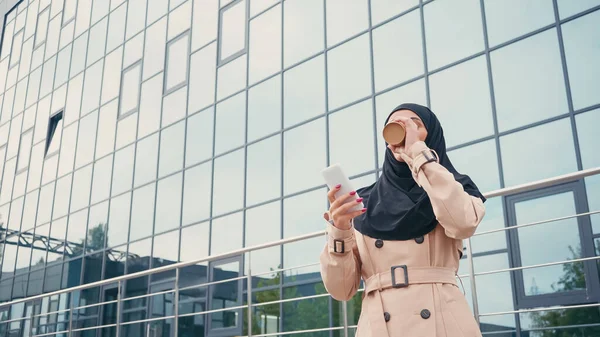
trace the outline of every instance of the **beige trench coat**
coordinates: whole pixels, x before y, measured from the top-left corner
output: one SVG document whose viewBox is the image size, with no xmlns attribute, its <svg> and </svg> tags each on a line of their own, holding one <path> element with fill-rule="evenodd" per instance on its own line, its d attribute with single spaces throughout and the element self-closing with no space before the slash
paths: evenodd
<svg viewBox="0 0 600 337">
<path fill-rule="evenodd" d="M 423 237 L 405 241 L 386 241 L 364 236 L 354 229 L 341 230 L 327 223 L 328 241 L 320 257 L 321 274 L 327 290 L 333 298 L 342 301 L 351 299 L 359 289 L 361 276 L 365 283 L 361 315 L 359 319 L 356 337 L 469 337 L 482 336 L 464 295 L 457 284 L 456 276 L 463 245 L 462 240 L 471 237 L 486 212 L 481 200 L 467 194 L 460 183 L 455 181 L 453 175 L 437 162 L 421 165 L 419 172 L 413 176 L 419 185 L 428 193 L 439 224 L 433 231 Z M 417 142 L 411 150 L 411 158 L 415 158 L 415 166 L 419 165 L 418 153 L 428 147 L 422 142 Z"/>
</svg>

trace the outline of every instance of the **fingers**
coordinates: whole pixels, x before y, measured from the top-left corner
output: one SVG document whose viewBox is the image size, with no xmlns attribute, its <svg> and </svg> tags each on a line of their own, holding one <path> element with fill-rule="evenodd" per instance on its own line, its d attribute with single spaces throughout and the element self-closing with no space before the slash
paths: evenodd
<svg viewBox="0 0 600 337">
<path fill-rule="evenodd" d="M 340 214 L 344 214 L 349 213 L 352 208 L 357 207 L 355 206 L 363 201 L 363 198 L 358 198 L 354 201 L 348 202 L 342 205 L 338 208 L 336 209 L 336 213 Z"/>
<path fill-rule="evenodd" d="M 327 221 L 331 220 L 330 219 L 329 212 L 325 212 L 323 215 L 323 218 Z"/>
<path fill-rule="evenodd" d="M 414 121 L 410 118 L 402 116 L 398 116 L 397 118 L 396 116 L 396 120 L 401 121 L 404 123 L 407 128 L 410 128 L 415 130 L 419 128 L 418 127 Z"/>
<path fill-rule="evenodd" d="M 346 202 L 347 202 L 350 197 L 353 197 L 357 194 L 354 191 L 343 195 L 342 195 L 335 199 L 335 200 L 330 206 L 330 211 L 332 211 L 336 210 Z"/>
<path fill-rule="evenodd" d="M 351 220 L 360 215 L 366 212 L 366 208 L 363 208 L 363 209 L 356 211 L 351 212 L 341 216 L 337 217 L 339 219 L 338 222 L 344 224 L 349 224 Z M 351 205 L 354 206 L 356 205 Z"/>
<path fill-rule="evenodd" d="M 335 193 L 336 193 L 340 190 L 341 186 L 342 185 L 338 185 L 329 191 L 327 195 L 329 203 L 332 204 L 335 200 Z"/>
</svg>

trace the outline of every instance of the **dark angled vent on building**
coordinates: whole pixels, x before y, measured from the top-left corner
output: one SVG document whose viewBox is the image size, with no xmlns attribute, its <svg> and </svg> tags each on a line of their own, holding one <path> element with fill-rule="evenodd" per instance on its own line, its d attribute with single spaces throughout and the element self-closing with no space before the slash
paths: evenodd
<svg viewBox="0 0 600 337">
<path fill-rule="evenodd" d="M 45 147 L 45 156 L 55 153 L 58 149 L 60 145 L 63 121 L 63 111 L 61 111 L 51 116 L 48 124 L 48 128 Z"/>
</svg>

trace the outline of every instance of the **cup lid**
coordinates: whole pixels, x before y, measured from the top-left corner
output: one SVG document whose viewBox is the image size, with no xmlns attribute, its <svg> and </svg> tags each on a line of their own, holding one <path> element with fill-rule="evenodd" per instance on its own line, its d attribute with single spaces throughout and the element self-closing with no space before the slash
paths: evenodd
<svg viewBox="0 0 600 337">
<path fill-rule="evenodd" d="M 406 132 L 404 126 L 399 123 L 393 122 L 386 125 L 383 130 L 383 136 L 387 143 L 394 145 L 401 144 L 405 137 Z"/>
</svg>

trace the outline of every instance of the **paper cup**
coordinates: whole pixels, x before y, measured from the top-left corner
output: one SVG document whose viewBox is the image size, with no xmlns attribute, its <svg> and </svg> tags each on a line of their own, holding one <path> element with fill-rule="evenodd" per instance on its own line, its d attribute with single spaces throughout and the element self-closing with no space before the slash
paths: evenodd
<svg viewBox="0 0 600 337">
<path fill-rule="evenodd" d="M 400 123 L 396 122 L 390 122 L 384 127 L 383 132 L 383 136 L 386 142 L 389 144 L 397 146 L 402 144 L 405 140 L 406 132 L 404 125 Z"/>
</svg>

